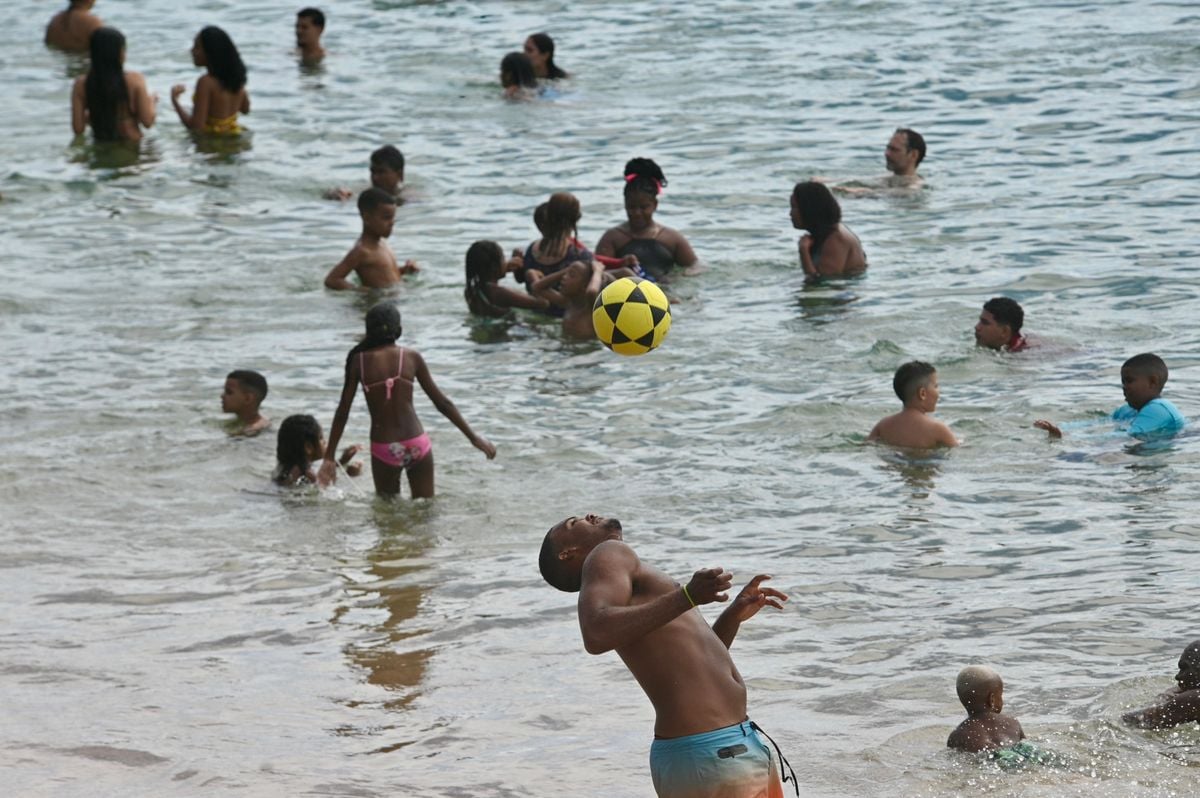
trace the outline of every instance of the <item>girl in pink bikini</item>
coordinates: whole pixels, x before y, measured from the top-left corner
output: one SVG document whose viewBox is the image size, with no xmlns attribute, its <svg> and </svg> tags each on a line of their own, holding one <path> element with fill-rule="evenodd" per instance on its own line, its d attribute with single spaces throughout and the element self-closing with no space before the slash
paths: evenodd
<svg viewBox="0 0 1200 798">
<path fill-rule="evenodd" d="M 417 381 L 438 410 L 459 428 L 473 444 L 491 459 L 495 456 L 495 446 L 472 430 L 453 403 L 437 388 L 421 355 L 417 351 L 395 345 L 401 331 L 400 313 L 393 304 L 383 303 L 372 308 L 366 315 L 366 338 L 349 352 L 346 362 L 344 386 L 318 477 L 320 484 L 327 485 L 336 478 L 336 465 L 333 456 L 344 430 L 357 388 L 360 381 L 371 418 L 370 434 L 373 478 L 377 494 L 390 497 L 400 494 L 400 475 L 406 471 L 413 499 L 434 496 L 434 465 L 430 440 L 413 408 L 413 384 Z"/>
</svg>

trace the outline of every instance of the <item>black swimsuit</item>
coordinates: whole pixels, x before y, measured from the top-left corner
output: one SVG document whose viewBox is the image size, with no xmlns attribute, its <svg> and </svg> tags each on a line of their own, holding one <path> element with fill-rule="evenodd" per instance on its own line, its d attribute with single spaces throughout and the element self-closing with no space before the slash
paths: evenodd
<svg viewBox="0 0 1200 798">
<path fill-rule="evenodd" d="M 641 266 L 650 277 L 657 280 L 669 273 L 676 263 L 673 253 L 660 241 L 656 238 L 632 238 L 615 252 L 618 257 L 624 257 L 631 254 L 636 256 Z"/>
</svg>

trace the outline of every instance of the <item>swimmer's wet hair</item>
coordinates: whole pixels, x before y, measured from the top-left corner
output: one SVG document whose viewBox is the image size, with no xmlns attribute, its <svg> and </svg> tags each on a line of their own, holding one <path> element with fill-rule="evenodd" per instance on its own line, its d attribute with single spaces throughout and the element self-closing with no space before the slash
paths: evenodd
<svg viewBox="0 0 1200 798">
<path fill-rule="evenodd" d="M 124 70 L 121 58 L 126 46 L 126 39 L 117 29 L 103 26 L 92 33 L 89 45 L 91 65 L 84 82 L 85 99 L 88 116 L 96 141 L 112 141 L 119 138 L 117 124 L 120 117 L 128 114 L 129 100 Z"/>
<path fill-rule="evenodd" d="M 551 195 L 547 203 L 544 237 L 548 239 L 563 238 L 575 236 L 577 224 L 581 217 L 581 207 L 577 197 L 567 192 L 559 192 Z"/>
<path fill-rule="evenodd" d="M 256 371 L 250 370 L 234 370 L 227 375 L 227 379 L 232 379 L 236 381 L 245 389 L 253 393 L 257 396 L 260 403 L 266 398 L 268 391 L 268 385 L 264 376 Z"/>
<path fill-rule="evenodd" d="M 896 394 L 901 401 L 906 404 L 913 398 L 919 389 L 926 386 L 931 378 L 936 372 L 936 368 L 927 362 L 919 361 L 911 361 L 902 365 L 896 370 L 893 381 L 893 387 Z"/>
<path fill-rule="evenodd" d="M 1161 357 L 1152 353 L 1142 353 L 1129 358 L 1122 366 L 1122 370 L 1129 370 L 1137 376 L 1155 376 L 1158 380 L 1160 387 L 1166 383 L 1169 375 L 1167 366 Z"/>
<path fill-rule="evenodd" d="M 635 193 L 643 193 L 656 198 L 668 184 L 667 180 L 662 170 L 653 160 L 645 158 L 634 158 L 627 162 L 624 168 L 624 176 L 626 181 L 625 192 L 626 197 Z"/>
<path fill-rule="evenodd" d="M 500 66 L 502 84 L 506 87 L 513 85 L 529 88 L 536 88 L 537 81 L 532 62 L 523 52 L 512 51 L 503 57 Z"/>
<path fill-rule="evenodd" d="M 208 69 L 226 91 L 237 93 L 245 86 L 247 78 L 247 70 L 233 41 L 223 29 L 215 26 L 207 26 L 200 31 L 197 38 L 206 57 Z"/>
<path fill-rule="evenodd" d="M 581 585 L 581 576 L 570 573 L 558 556 L 559 548 L 552 542 L 553 533 L 562 526 L 564 522 L 559 522 L 548 531 L 544 539 L 539 556 L 539 569 L 541 574 L 546 582 L 557 589 L 564 592 L 579 592 Z"/>
<path fill-rule="evenodd" d="M 326 25 L 326 19 L 324 13 L 315 7 L 307 7 L 300 10 L 297 14 L 297 19 L 307 18 L 317 27 L 323 31 Z"/>
<path fill-rule="evenodd" d="M 814 181 L 796 183 L 792 196 L 795 201 L 805 226 L 811 232 L 813 251 L 819 250 L 825 239 L 837 228 L 841 221 L 841 209 L 836 199 L 828 187 L 822 183 Z"/>
<path fill-rule="evenodd" d="M 924 139 L 920 134 L 913 130 L 908 128 L 897 128 L 895 132 L 903 134 L 906 138 L 907 148 L 910 150 L 916 150 L 918 154 L 917 164 L 919 165 L 923 160 L 926 154 L 926 144 Z"/>
<path fill-rule="evenodd" d="M 546 66 L 548 79 L 562 79 L 568 77 L 568 74 L 556 65 L 554 61 L 555 44 L 552 38 L 546 32 L 538 32 L 527 37 L 532 40 L 537 50 L 548 55 Z"/>
<path fill-rule="evenodd" d="M 371 163 L 381 165 L 403 174 L 405 163 L 404 157 L 400 150 L 391 144 L 382 146 L 371 153 L 370 160 Z"/>
<path fill-rule="evenodd" d="M 481 240 L 473 243 L 467 250 L 465 260 L 465 286 L 464 295 L 468 303 L 481 292 L 483 283 L 494 281 L 501 277 L 504 266 L 504 251 L 496 241 Z"/>
<path fill-rule="evenodd" d="M 318 446 L 322 433 L 321 426 L 312 415 L 293 415 L 284 419 L 279 428 L 277 438 L 277 465 L 274 477 L 275 483 L 286 484 L 290 482 L 290 476 L 293 469 L 298 469 L 302 474 L 308 471 L 311 463 L 308 456 L 307 445 Z"/>
<path fill-rule="evenodd" d="M 986 302 L 983 306 L 983 310 L 991 314 L 998 323 L 1009 326 L 1014 334 L 1018 334 L 1023 324 L 1024 313 L 1022 308 L 1016 301 L 1006 297 L 994 297 Z"/>
<path fill-rule="evenodd" d="M 357 206 L 360 213 L 366 213 L 372 211 L 382 205 L 395 205 L 396 201 L 395 197 L 382 189 L 371 187 L 361 192 L 358 197 L 357 202 Z"/>
</svg>

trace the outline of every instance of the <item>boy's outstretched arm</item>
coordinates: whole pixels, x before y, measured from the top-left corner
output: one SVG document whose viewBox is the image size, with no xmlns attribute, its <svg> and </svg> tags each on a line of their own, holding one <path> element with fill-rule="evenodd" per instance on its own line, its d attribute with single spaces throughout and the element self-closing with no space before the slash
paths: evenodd
<svg viewBox="0 0 1200 798">
<path fill-rule="evenodd" d="M 341 261 L 330 270 L 324 281 L 325 287 L 336 290 L 355 290 L 359 287 L 347 279 L 350 273 L 357 270 L 361 262 L 362 258 L 360 247 L 355 245 Z"/>
</svg>

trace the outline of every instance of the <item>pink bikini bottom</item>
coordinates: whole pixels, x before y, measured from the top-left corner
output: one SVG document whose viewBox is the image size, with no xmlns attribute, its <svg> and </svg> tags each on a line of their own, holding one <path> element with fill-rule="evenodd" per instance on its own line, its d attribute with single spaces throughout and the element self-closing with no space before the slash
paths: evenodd
<svg viewBox="0 0 1200 798">
<path fill-rule="evenodd" d="M 409 440 L 389 443 L 377 442 L 371 442 L 371 456 L 393 467 L 404 468 L 412 466 L 424 459 L 431 451 L 431 442 L 426 432 Z"/>
</svg>

